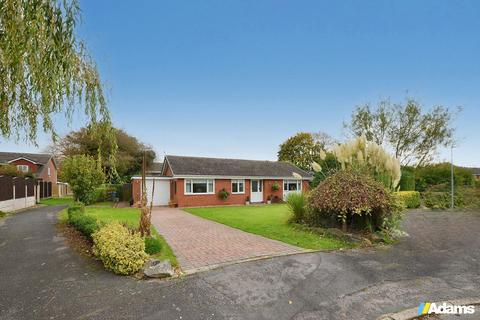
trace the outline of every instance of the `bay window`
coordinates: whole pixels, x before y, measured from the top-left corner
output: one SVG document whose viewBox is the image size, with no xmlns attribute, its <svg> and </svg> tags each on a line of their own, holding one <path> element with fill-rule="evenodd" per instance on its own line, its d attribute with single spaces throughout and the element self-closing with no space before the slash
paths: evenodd
<svg viewBox="0 0 480 320">
<path fill-rule="evenodd" d="M 214 180 L 212 179 L 185 179 L 185 194 L 213 194 L 214 192 Z"/>
<path fill-rule="evenodd" d="M 232 190 L 232 194 L 243 194 L 244 192 L 244 190 L 245 180 L 232 180 L 231 183 Z"/>
</svg>

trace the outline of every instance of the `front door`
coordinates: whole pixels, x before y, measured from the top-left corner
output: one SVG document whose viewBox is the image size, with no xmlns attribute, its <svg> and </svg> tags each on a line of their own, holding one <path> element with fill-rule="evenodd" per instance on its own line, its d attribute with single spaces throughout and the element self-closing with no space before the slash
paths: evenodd
<svg viewBox="0 0 480 320">
<path fill-rule="evenodd" d="M 252 203 L 259 202 L 263 202 L 263 180 L 251 180 L 251 201 Z"/>
</svg>

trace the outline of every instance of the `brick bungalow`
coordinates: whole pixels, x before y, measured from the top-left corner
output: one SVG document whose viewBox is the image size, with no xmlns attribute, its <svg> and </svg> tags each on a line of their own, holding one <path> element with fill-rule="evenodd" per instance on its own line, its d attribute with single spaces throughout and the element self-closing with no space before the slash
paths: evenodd
<svg viewBox="0 0 480 320">
<path fill-rule="evenodd" d="M 309 189 L 309 182 L 314 178 L 311 174 L 300 169 L 291 164 L 284 162 L 212 158 L 166 155 L 163 163 L 160 170 L 154 171 L 150 170 L 147 174 L 146 181 L 148 202 L 151 201 L 153 186 L 153 205 L 166 205 L 182 207 L 226 205 L 242 205 L 248 201 L 252 203 L 266 203 L 269 198 L 274 202 L 284 200 L 289 193 Z M 132 190 L 134 203 L 139 203 L 141 196 L 141 177 L 132 177 Z M 219 194 L 222 189 L 230 193 L 226 199 L 221 199 Z M 157 163 L 156 167 L 160 168 Z"/>
</svg>

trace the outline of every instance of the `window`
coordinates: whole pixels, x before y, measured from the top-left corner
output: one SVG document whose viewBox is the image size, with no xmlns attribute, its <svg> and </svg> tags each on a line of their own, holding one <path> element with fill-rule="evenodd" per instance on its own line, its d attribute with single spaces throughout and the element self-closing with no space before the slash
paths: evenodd
<svg viewBox="0 0 480 320">
<path fill-rule="evenodd" d="M 29 171 L 29 166 L 27 165 L 17 165 L 17 170 L 24 173 L 28 173 Z"/>
<path fill-rule="evenodd" d="M 284 185 L 283 190 L 286 191 L 300 191 L 302 188 L 302 184 L 301 180 L 284 180 Z"/>
<path fill-rule="evenodd" d="M 186 179 L 185 182 L 185 194 L 213 194 L 214 192 L 214 180 L 212 179 Z"/>
<path fill-rule="evenodd" d="M 48 166 L 47 171 L 48 176 L 51 176 L 51 168 L 49 167 Z"/>
<path fill-rule="evenodd" d="M 232 194 L 243 194 L 244 192 L 244 180 L 232 180 Z"/>
</svg>

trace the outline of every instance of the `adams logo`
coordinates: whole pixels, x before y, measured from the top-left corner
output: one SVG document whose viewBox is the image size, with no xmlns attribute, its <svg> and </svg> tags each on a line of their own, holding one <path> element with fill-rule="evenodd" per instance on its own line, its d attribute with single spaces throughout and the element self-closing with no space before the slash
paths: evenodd
<svg viewBox="0 0 480 320">
<path fill-rule="evenodd" d="M 445 303 L 439 304 L 426 302 L 420 304 L 418 308 L 418 315 L 434 314 L 445 314 L 454 315 L 471 314 L 475 314 L 475 306 L 471 305 L 454 305 Z"/>
</svg>

